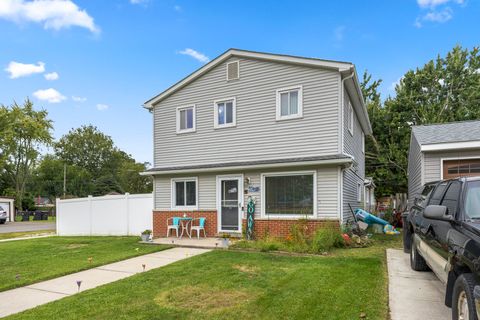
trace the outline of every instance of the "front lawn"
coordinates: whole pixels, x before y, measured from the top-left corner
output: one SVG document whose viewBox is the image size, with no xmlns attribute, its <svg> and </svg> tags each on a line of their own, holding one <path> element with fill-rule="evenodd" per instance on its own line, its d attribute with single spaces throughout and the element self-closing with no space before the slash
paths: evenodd
<svg viewBox="0 0 480 320">
<path fill-rule="evenodd" d="M 162 246 L 143 244 L 138 243 L 139 237 L 55 237 L 51 237 L 5 242 L 0 242 L 0 266 L 2 266 L 0 274 L 0 291 L 33 283 L 94 267 L 116 261 L 165 249 L 168 246 Z"/>
<path fill-rule="evenodd" d="M 355 249 L 338 249 L 326 256 L 295 256 L 272 253 L 228 251 L 217 250 L 144 273 L 36 308 L 11 317 L 11 319 L 45 319 L 52 318 L 73 319 L 340 319 L 388 319 L 388 303 L 385 247 L 398 247 L 401 237 L 392 237 L 380 237 L 371 247 Z"/>
</svg>

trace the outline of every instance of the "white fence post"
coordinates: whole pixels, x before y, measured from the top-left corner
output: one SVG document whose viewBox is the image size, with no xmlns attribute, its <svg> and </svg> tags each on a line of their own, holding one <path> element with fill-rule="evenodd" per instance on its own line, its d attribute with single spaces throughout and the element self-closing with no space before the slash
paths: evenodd
<svg viewBox="0 0 480 320">
<path fill-rule="evenodd" d="M 92 233 L 93 224 L 93 220 L 92 215 L 93 217 L 92 206 L 92 195 L 89 195 L 88 198 L 89 217 L 89 234 L 90 236 L 94 233 Z"/>
<path fill-rule="evenodd" d="M 125 193 L 125 197 L 126 215 L 126 234 L 129 235 L 130 235 L 130 227 L 129 229 L 130 221 L 130 216 L 129 199 L 129 193 Z"/>
<path fill-rule="evenodd" d="M 55 212 L 56 228 L 56 234 L 59 235 L 60 235 L 59 230 L 59 215 L 60 217 L 59 210 L 59 198 L 56 198 L 55 207 Z"/>
</svg>

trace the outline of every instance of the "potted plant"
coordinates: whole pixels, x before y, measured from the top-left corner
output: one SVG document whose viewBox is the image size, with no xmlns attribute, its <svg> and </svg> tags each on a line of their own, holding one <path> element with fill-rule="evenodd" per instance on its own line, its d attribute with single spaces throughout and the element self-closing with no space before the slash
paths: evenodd
<svg viewBox="0 0 480 320">
<path fill-rule="evenodd" d="M 144 231 L 141 234 L 141 238 L 143 242 L 147 242 L 150 241 L 151 233 L 152 235 L 152 230 L 148 230 L 148 229 Z"/>
</svg>

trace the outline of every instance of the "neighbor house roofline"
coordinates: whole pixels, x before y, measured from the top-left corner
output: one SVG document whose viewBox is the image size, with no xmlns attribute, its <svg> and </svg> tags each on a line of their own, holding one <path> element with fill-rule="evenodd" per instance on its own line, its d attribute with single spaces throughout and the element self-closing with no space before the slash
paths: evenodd
<svg viewBox="0 0 480 320">
<path fill-rule="evenodd" d="M 335 155 L 320 156 L 296 158 L 265 160 L 249 161 L 225 163 L 218 163 L 202 165 L 179 166 L 167 167 L 153 168 L 141 173 L 141 175 L 160 175 L 186 173 L 195 173 L 240 170 L 266 169 L 270 168 L 302 166 L 309 165 L 318 165 L 335 164 L 337 165 L 350 163 L 354 161 L 353 157 L 342 154 Z"/>
<path fill-rule="evenodd" d="M 477 141 L 469 141 L 451 142 L 445 143 L 425 144 L 421 145 L 421 150 L 422 152 L 426 152 L 454 150 L 469 149 L 473 149 L 480 148 L 480 140 L 475 140 Z"/>
<path fill-rule="evenodd" d="M 347 91 L 353 96 L 358 97 L 354 103 L 354 107 L 359 115 L 361 125 L 367 135 L 372 135 L 372 130 L 368 115 L 367 110 L 364 104 L 363 97 L 355 68 L 354 64 L 350 62 L 337 61 L 288 55 L 267 53 L 243 50 L 233 48 L 228 50 L 186 77 L 176 83 L 164 91 L 145 102 L 143 106 L 149 110 L 153 109 L 154 105 L 158 103 L 172 94 L 195 80 L 232 56 L 271 61 L 285 63 L 294 64 L 333 70 L 340 72 L 343 76 L 348 75 L 354 72 L 354 76 L 347 80 Z"/>
</svg>

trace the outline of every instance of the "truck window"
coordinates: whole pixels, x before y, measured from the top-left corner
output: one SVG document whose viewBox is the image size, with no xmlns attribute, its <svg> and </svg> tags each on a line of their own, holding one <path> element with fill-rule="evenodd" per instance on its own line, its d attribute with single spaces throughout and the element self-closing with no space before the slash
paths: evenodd
<svg viewBox="0 0 480 320">
<path fill-rule="evenodd" d="M 420 196 L 416 199 L 415 203 L 416 205 L 422 207 L 423 209 L 426 205 L 427 200 L 433 190 L 434 186 L 435 185 L 425 185 Z"/>
<path fill-rule="evenodd" d="M 461 188 L 461 183 L 457 181 L 452 181 L 449 186 L 441 203 L 441 205 L 445 205 L 448 209 L 448 213 L 454 216 L 456 215 L 456 214 L 458 203 L 459 196 Z"/>
<path fill-rule="evenodd" d="M 442 198 L 444 192 L 448 183 L 447 182 L 443 182 L 437 186 L 429 202 L 429 205 L 439 205 Z"/>
<path fill-rule="evenodd" d="M 480 181 L 471 181 L 473 182 L 468 182 L 466 188 L 464 208 L 466 216 L 471 219 L 480 219 Z"/>
</svg>

